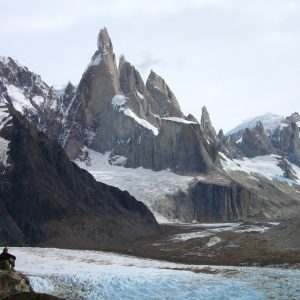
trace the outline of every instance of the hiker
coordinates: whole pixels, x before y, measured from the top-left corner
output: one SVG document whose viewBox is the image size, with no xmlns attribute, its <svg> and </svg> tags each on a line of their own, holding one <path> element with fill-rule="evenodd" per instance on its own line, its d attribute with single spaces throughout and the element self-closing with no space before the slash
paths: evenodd
<svg viewBox="0 0 300 300">
<path fill-rule="evenodd" d="M 8 248 L 6 247 L 4 247 L 3 251 L 0 255 L 0 269 L 9 270 L 14 270 L 16 257 L 15 256 L 8 253 Z"/>
</svg>

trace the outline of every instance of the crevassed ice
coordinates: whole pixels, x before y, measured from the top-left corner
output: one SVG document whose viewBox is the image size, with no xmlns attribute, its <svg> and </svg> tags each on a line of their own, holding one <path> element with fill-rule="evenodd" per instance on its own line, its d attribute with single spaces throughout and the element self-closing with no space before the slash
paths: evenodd
<svg viewBox="0 0 300 300">
<path fill-rule="evenodd" d="M 213 266 L 188 265 L 145 259 L 112 253 L 97 251 L 90 251 L 38 248 L 11 248 L 12 252 L 18 257 L 17 270 L 28 276 L 33 289 L 37 292 L 45 292 L 68 299 L 85 299 L 89 300 L 102 299 L 176 299 L 212 299 L 217 300 L 230 299 L 253 299 L 257 300 L 266 299 L 298 299 L 300 286 L 299 282 L 300 270 L 293 270 L 269 268 Z M 215 271 L 218 275 L 191 272 L 188 270 L 200 270 L 204 268 Z"/>
</svg>

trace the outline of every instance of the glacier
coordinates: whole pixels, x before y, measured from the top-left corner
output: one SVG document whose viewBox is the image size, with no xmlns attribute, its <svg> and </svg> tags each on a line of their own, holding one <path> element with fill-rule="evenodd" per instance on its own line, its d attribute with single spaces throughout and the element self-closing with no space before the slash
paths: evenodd
<svg viewBox="0 0 300 300">
<path fill-rule="evenodd" d="M 139 258 L 121 254 L 98 251 L 69 250 L 52 248 L 11 248 L 11 252 L 17 256 L 17 270 L 27 275 L 33 288 L 37 292 L 43 292 L 70 299 L 192 299 L 269 299 L 296 299 L 300 293 L 300 269 L 244 267 L 211 266 L 189 265 Z"/>
</svg>

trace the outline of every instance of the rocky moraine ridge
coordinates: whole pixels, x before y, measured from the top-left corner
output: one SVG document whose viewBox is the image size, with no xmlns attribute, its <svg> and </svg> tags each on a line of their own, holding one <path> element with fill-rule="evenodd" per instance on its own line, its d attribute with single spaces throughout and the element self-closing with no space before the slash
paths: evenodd
<svg viewBox="0 0 300 300">
<path fill-rule="evenodd" d="M 172 172 L 193 177 L 186 190 L 179 188 L 172 194 L 167 195 L 168 206 L 163 208 L 162 201 L 158 207 L 151 207 L 169 218 L 184 221 L 236 221 L 257 218 L 272 218 L 285 217 L 300 206 L 298 176 L 294 166 L 299 166 L 299 115 L 295 114 L 287 118 L 268 132 L 261 121 L 254 122 L 254 126 L 247 126 L 226 135 L 221 131 L 217 134 L 211 122 L 207 109 L 203 107 L 201 121 L 191 115 L 185 116 L 182 112 L 178 101 L 165 80 L 152 70 L 145 83 L 135 67 L 122 56 L 117 65 L 112 43 L 106 29 L 100 31 L 97 42 L 97 48 L 79 83 L 76 87 L 69 82 L 65 87 L 59 89 L 49 86 L 37 75 L 10 58 L 1 58 L 0 63 L 0 94 L 29 121 L 49 137 L 59 142 L 71 160 L 82 160 L 88 165 L 92 163 L 90 152 L 107 153 L 108 161 L 111 165 L 130 168 L 143 168 L 156 171 L 168 169 Z M 276 161 L 274 167 L 280 176 L 266 176 L 243 166 L 249 159 L 266 155 L 272 155 L 269 160 Z"/>
</svg>

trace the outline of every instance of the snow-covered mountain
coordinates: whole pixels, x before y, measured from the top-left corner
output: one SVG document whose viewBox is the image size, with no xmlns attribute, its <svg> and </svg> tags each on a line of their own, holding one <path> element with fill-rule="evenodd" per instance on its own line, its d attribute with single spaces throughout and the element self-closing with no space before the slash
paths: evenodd
<svg viewBox="0 0 300 300">
<path fill-rule="evenodd" d="M 300 117 L 298 113 L 294 113 L 286 118 L 270 114 L 256 117 L 244 122 L 226 134 L 225 143 L 227 148 L 231 149 L 231 152 L 236 158 L 244 156 L 252 158 L 256 156 L 273 154 L 278 155 L 286 159 L 299 166 L 300 166 L 300 139 L 299 135 L 300 123 Z"/>
<path fill-rule="evenodd" d="M 256 126 L 258 122 L 261 122 L 267 132 L 272 133 L 281 123 L 285 123 L 285 118 L 281 116 L 274 114 L 270 113 L 266 113 L 266 114 L 258 116 L 245 120 L 240 124 L 231 130 L 226 133 L 226 136 L 228 136 L 239 133 L 239 132 L 244 130 L 247 128 L 252 129 Z"/>
<path fill-rule="evenodd" d="M 178 101 L 164 79 L 152 70 L 145 84 L 136 68 L 122 56 L 117 66 L 111 40 L 105 27 L 99 33 L 96 50 L 76 87 L 69 82 L 65 86 L 50 87 L 36 74 L 10 58 L 0 58 L 0 95 L 40 130 L 53 139 L 58 141 L 72 160 L 93 174 L 96 179 L 127 190 L 143 202 L 162 220 L 178 219 L 182 221 L 235 221 L 256 216 L 275 217 L 284 213 L 282 198 L 287 204 L 300 197 L 293 189 L 277 188 L 278 179 L 283 179 L 291 185 L 298 183 L 298 174 L 294 165 L 299 161 L 299 114 L 294 114 L 287 118 L 269 114 L 245 121 L 225 136 L 222 131 L 217 134 L 211 122 L 207 109 L 203 107 L 200 123 L 193 115 L 185 116 L 182 112 Z M 238 166 L 245 157 L 254 158 L 258 156 L 265 156 L 267 160 L 270 155 L 277 155 L 272 161 L 283 172 L 276 176 L 270 177 L 261 163 L 261 169 L 248 172 Z"/>
</svg>

